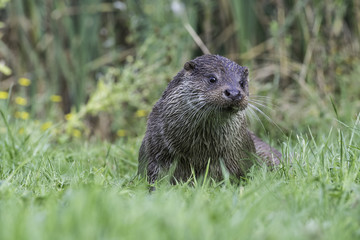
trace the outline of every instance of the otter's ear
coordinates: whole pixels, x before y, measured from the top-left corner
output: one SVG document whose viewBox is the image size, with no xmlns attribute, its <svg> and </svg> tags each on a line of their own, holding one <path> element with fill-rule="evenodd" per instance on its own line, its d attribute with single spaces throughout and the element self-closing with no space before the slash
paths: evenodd
<svg viewBox="0 0 360 240">
<path fill-rule="evenodd" d="M 249 73 L 249 69 L 246 67 L 244 67 L 244 73 L 246 77 L 247 77 Z"/>
<path fill-rule="evenodd" d="M 195 69 L 196 65 L 194 61 L 189 61 L 184 64 L 184 69 L 188 71 Z"/>
</svg>

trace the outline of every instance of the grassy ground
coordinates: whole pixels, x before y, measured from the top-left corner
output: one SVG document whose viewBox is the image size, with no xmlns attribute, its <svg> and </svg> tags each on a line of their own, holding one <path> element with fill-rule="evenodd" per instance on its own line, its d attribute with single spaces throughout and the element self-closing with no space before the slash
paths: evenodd
<svg viewBox="0 0 360 240">
<path fill-rule="evenodd" d="M 187 184 L 169 185 L 166 180 L 160 181 L 155 192 L 149 194 L 147 183 L 136 178 L 137 152 L 141 139 L 130 139 L 112 144 L 104 142 L 90 143 L 75 140 L 61 143 L 55 140 L 50 129 L 44 133 L 32 122 L 12 122 L 1 129 L 0 152 L 0 239 L 259 239 L 353 239 L 360 238 L 360 149 L 359 118 L 350 125 L 332 129 L 313 138 L 310 133 L 306 136 L 301 136 L 283 143 L 282 150 L 287 157 L 291 152 L 293 161 L 292 165 L 284 164 L 274 171 L 269 171 L 264 167 L 256 167 L 251 170 L 247 178 L 239 185 L 234 185 L 226 181 L 222 183 L 214 183 L 210 180 L 196 182 L 194 187 Z M 3 123 L 11 118 L 5 113 Z"/>
</svg>

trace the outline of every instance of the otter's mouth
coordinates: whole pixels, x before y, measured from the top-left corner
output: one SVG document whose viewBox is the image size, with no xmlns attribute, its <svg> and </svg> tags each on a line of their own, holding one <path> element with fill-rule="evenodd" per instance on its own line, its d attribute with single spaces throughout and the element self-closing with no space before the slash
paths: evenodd
<svg viewBox="0 0 360 240">
<path fill-rule="evenodd" d="M 224 111 L 228 113 L 232 113 L 232 114 L 237 112 L 241 110 L 242 110 L 240 106 L 227 106 L 223 108 L 223 112 Z"/>
<path fill-rule="evenodd" d="M 239 102 L 241 103 L 227 104 L 222 106 L 222 111 L 229 114 L 234 114 L 241 111 L 245 110 L 247 107 L 247 103 L 245 102 Z"/>
</svg>

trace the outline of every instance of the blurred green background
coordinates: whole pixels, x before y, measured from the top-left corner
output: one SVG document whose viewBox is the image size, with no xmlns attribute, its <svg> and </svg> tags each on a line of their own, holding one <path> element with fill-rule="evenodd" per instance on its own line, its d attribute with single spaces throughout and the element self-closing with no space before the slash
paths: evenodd
<svg viewBox="0 0 360 240">
<path fill-rule="evenodd" d="M 222 55 L 250 68 L 251 94 L 259 102 L 258 107 L 270 117 L 270 121 L 258 114 L 261 121 L 251 120 L 253 129 L 261 135 L 266 134 L 276 137 L 294 132 L 303 132 L 309 129 L 314 133 L 329 129 L 332 125 L 354 121 L 360 110 L 360 40 L 360 2 L 356 0 L 297 0 L 251 1 L 223 0 L 215 1 L 145 0 L 111 1 L 91 0 L 53 1 L 0 0 L 0 107 L 11 113 L 15 121 L 31 121 L 44 130 L 51 129 L 58 138 L 64 140 L 80 137 L 115 140 L 121 138 L 141 137 L 145 131 L 146 117 L 168 83 L 182 67 L 185 61 L 204 53 L 205 45 L 211 53 Z M 274 127 L 273 120 L 280 128 Z M 204 44 L 199 43 L 198 36 Z"/>
</svg>

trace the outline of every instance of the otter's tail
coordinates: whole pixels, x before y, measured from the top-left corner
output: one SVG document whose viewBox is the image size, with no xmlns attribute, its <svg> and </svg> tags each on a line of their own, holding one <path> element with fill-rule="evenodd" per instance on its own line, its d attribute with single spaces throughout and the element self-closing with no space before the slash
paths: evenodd
<svg viewBox="0 0 360 240">
<path fill-rule="evenodd" d="M 256 151 L 256 154 L 269 166 L 274 166 L 280 164 L 282 156 L 282 155 L 279 151 L 272 147 L 270 145 L 263 141 L 253 133 L 249 131 L 249 133 L 254 143 Z"/>
</svg>

